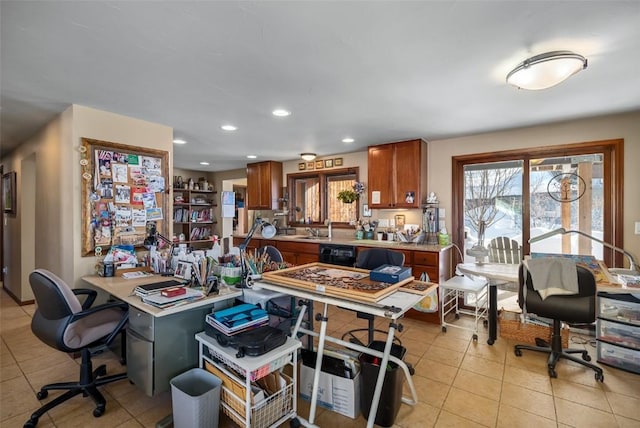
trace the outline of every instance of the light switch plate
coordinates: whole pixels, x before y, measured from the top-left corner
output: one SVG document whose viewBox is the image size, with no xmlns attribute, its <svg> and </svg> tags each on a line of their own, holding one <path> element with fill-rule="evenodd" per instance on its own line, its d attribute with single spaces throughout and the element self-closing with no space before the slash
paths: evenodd
<svg viewBox="0 0 640 428">
<path fill-rule="evenodd" d="M 635 233 L 636 235 L 640 235 L 640 222 L 638 221 L 636 222 L 635 223 Z"/>
</svg>

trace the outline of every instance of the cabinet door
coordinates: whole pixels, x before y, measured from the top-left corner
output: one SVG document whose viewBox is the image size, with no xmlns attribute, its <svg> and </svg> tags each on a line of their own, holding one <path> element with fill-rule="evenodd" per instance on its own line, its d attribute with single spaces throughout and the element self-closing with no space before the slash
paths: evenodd
<svg viewBox="0 0 640 428">
<path fill-rule="evenodd" d="M 385 208 L 392 207 L 395 197 L 393 193 L 393 145 L 381 145 L 368 148 L 368 199 L 370 207 L 375 208 Z M 374 203 L 372 196 L 373 191 L 377 191 L 381 194 L 379 202 Z"/>
<path fill-rule="evenodd" d="M 261 205 L 261 201 L 262 187 L 261 189 L 262 174 L 264 174 L 265 170 L 261 163 L 255 163 L 253 164 L 247 164 L 247 182 L 246 197 L 247 209 L 260 209 L 264 207 Z"/>
<path fill-rule="evenodd" d="M 420 140 L 411 141 L 394 144 L 394 166 L 395 186 L 395 198 L 392 204 L 396 207 L 405 208 L 419 208 L 421 195 L 420 183 L 420 179 L 422 171 L 420 171 L 421 151 Z"/>
</svg>

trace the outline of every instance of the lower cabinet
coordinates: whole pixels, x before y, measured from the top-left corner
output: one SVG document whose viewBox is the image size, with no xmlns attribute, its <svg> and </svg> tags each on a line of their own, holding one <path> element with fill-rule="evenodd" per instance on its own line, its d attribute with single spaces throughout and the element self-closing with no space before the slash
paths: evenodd
<svg viewBox="0 0 640 428">
<path fill-rule="evenodd" d="M 296 265 L 300 265 L 319 261 L 319 244 L 317 243 L 294 242 L 284 241 L 277 241 L 275 246 L 280 251 L 283 256 L 284 261 Z"/>
</svg>

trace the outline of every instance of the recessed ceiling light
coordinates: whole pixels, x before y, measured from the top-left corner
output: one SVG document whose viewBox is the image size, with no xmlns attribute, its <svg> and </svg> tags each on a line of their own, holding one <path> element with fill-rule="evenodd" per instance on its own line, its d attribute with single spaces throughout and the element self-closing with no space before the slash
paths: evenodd
<svg viewBox="0 0 640 428">
<path fill-rule="evenodd" d="M 247 158 L 251 159 L 255 159 L 258 157 L 255 155 L 247 155 Z"/>
<path fill-rule="evenodd" d="M 186 141 L 181 139 L 174 139 L 173 142 L 174 144 L 178 144 L 181 145 L 186 144 Z"/>
<path fill-rule="evenodd" d="M 233 125 L 229 124 L 224 124 L 226 125 L 222 125 L 221 128 L 222 129 L 226 131 L 233 131 L 237 130 L 237 127 Z"/>
<path fill-rule="evenodd" d="M 347 137 L 341 140 L 343 141 L 341 142 L 346 143 L 353 143 L 355 140 L 353 138 Z"/>
<path fill-rule="evenodd" d="M 275 109 L 277 110 L 273 110 L 272 114 L 275 116 L 281 117 L 285 117 L 291 115 L 291 112 L 283 109 Z"/>
<path fill-rule="evenodd" d="M 200 161 L 200 165 L 210 165 L 210 163 L 205 161 L 201 162 Z"/>
</svg>

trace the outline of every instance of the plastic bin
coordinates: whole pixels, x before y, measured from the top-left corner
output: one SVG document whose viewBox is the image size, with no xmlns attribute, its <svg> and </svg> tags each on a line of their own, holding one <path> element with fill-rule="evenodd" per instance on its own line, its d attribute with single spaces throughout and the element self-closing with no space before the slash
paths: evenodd
<svg viewBox="0 0 640 428">
<path fill-rule="evenodd" d="M 172 398 L 173 414 L 173 424 L 174 428 L 212 427 L 217 428 L 219 419 L 220 395 L 222 382 L 220 378 L 205 370 L 198 368 L 193 368 L 175 377 L 170 381 Z"/>
<path fill-rule="evenodd" d="M 393 426 L 401 404 L 404 375 L 396 363 L 389 362 L 386 371 L 375 420 L 375 424 L 383 427 L 389 427 Z M 362 353 L 359 358 L 361 367 L 361 407 L 363 416 L 368 420 L 380 366 L 380 359 L 371 355 Z M 392 344 L 391 354 L 399 359 L 403 359 L 407 349 L 397 344 Z M 384 352 L 385 342 L 379 341 L 372 341 L 369 348 L 382 352 Z"/>
</svg>

